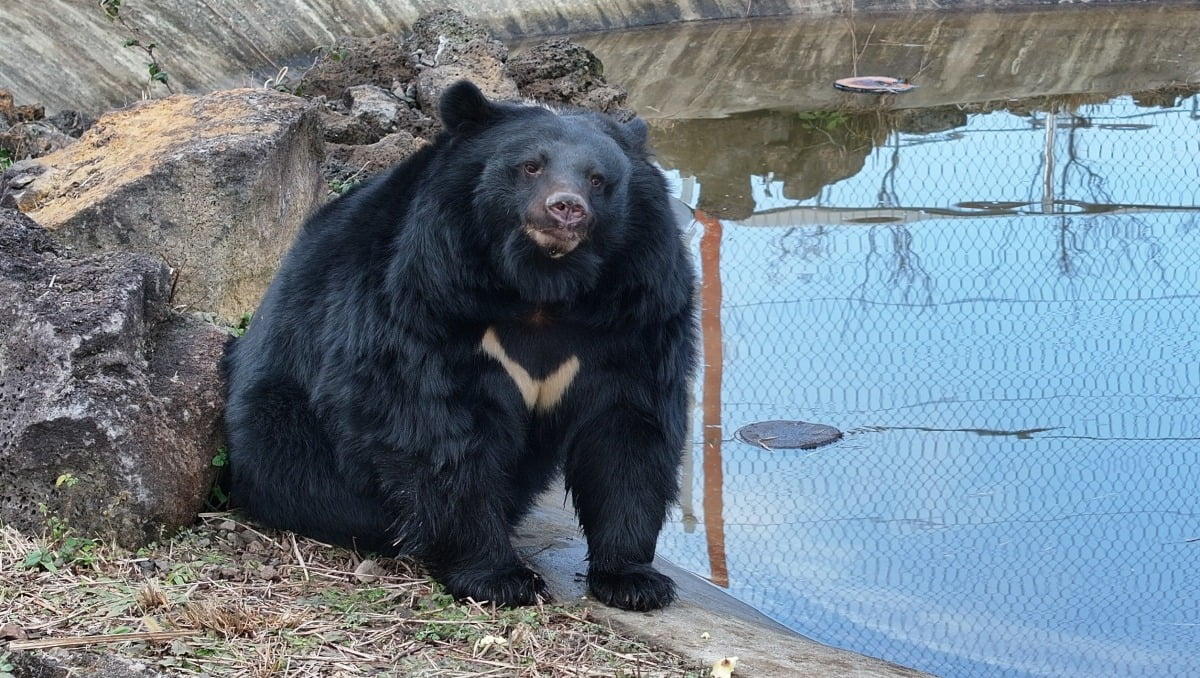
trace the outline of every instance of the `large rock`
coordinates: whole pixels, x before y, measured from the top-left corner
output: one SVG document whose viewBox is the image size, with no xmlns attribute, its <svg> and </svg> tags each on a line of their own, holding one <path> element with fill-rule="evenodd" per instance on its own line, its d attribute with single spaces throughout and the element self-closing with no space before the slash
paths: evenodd
<svg viewBox="0 0 1200 678">
<path fill-rule="evenodd" d="M 324 176 L 330 181 L 331 187 L 343 190 L 351 184 L 363 181 L 367 178 L 403 161 L 414 153 L 426 143 L 422 140 L 417 139 L 407 132 L 398 132 L 386 136 L 373 144 L 363 145 L 347 145 L 331 143 L 326 145 L 326 161 L 322 171 Z"/>
<path fill-rule="evenodd" d="M 343 100 L 343 105 L 350 119 L 358 121 L 366 131 L 365 138 L 359 144 L 370 144 L 378 141 L 387 135 L 402 130 L 415 134 L 428 133 L 433 127 L 433 121 L 428 115 L 416 109 L 408 102 L 390 91 L 371 85 L 359 85 L 349 87 Z M 326 133 L 326 141 L 330 140 L 328 127 Z"/>
<path fill-rule="evenodd" d="M 173 301 L 198 310 L 214 311 L 231 320 L 254 308 L 301 223 L 327 192 L 319 171 L 324 152 L 316 111 L 308 101 L 267 89 L 239 89 L 197 97 L 180 95 L 146 102 L 103 116 L 79 141 L 38 161 L 49 169 L 31 179 L 27 167 L 20 182 L 7 188 L 18 207 L 77 249 L 86 252 L 122 250 L 160 255 L 177 271 L 178 280 Z"/>
<path fill-rule="evenodd" d="M 633 117 L 633 112 L 623 109 L 628 94 L 623 88 L 606 82 L 601 61 L 591 51 L 567 38 L 557 37 L 536 45 L 526 52 L 507 61 L 508 69 L 523 96 L 540 101 L 559 103 L 621 115 L 627 119 Z"/>
<path fill-rule="evenodd" d="M 470 79 L 491 99 L 519 99 L 520 95 L 516 84 L 508 74 L 505 65 L 508 55 L 508 48 L 492 35 L 484 25 L 455 10 L 439 10 L 423 17 L 413 24 L 413 32 L 407 41 L 417 73 L 414 95 L 422 110 L 433 113 L 443 91 L 458 80 Z"/>
<path fill-rule="evenodd" d="M 167 674 L 161 672 L 149 665 L 116 653 L 85 649 L 79 650 L 61 648 L 47 651 L 19 651 L 11 653 L 8 658 L 12 666 L 11 675 L 15 678 L 168 678 Z"/>
<path fill-rule="evenodd" d="M 0 520 L 25 531 L 42 532 L 47 522 L 39 506 L 77 531 L 136 547 L 194 521 L 212 485 L 223 398 L 218 362 L 227 335 L 216 327 L 170 309 L 171 275 L 165 263 L 146 255 L 116 252 L 77 258 L 68 255 L 42 228 L 16 211 L 0 210 L 0 377 Z"/>
<path fill-rule="evenodd" d="M 347 88 L 354 85 L 373 85 L 390 90 L 411 79 L 414 75 L 407 50 L 393 35 L 383 35 L 370 38 L 343 38 L 331 47 L 322 51 L 312 66 L 305 71 L 295 91 L 297 95 L 309 97 L 323 96 L 332 99 L 340 99 L 345 93 Z"/>
<path fill-rule="evenodd" d="M 64 148 L 73 143 L 74 139 L 60 131 L 51 124 L 44 121 L 16 123 L 0 133 L 0 151 L 7 151 L 10 158 L 20 159 L 40 157 Z"/>
<path fill-rule="evenodd" d="M 44 117 L 44 107 L 40 105 L 17 105 L 11 92 L 7 89 L 0 88 L 0 127 L 5 127 L 22 122 L 33 121 Z"/>
<path fill-rule="evenodd" d="M 327 157 L 322 174 L 336 190 L 365 178 L 408 155 L 435 136 L 442 126 L 435 118 L 437 102 L 445 89 L 462 78 L 473 81 L 492 99 L 526 98 L 592 109 L 632 118 L 633 112 L 623 108 L 626 95 L 622 88 L 605 83 L 599 59 L 585 48 L 565 38 L 552 39 L 511 60 L 507 47 L 480 23 L 455 10 L 440 10 L 420 18 L 401 42 L 388 35 L 370 40 L 344 39 L 322 53 L 297 86 L 295 93 L 313 97 L 320 107 Z"/>
<path fill-rule="evenodd" d="M 17 105 L 8 89 L 0 89 L 0 157 L 5 157 L 10 161 L 18 161 L 42 156 L 67 146 L 94 122 L 93 118 L 77 111 L 64 110 L 46 119 L 44 107 L 39 104 L 27 105 Z"/>
</svg>

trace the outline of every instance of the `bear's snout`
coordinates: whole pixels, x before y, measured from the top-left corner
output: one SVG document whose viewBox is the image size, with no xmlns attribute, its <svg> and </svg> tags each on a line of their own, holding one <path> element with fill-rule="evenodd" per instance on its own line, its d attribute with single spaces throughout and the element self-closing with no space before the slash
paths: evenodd
<svg viewBox="0 0 1200 678">
<path fill-rule="evenodd" d="M 557 192 L 548 197 L 546 201 L 546 209 L 550 216 L 563 227 L 572 228 L 586 221 L 589 216 L 587 205 L 583 198 L 573 193 L 565 192 Z"/>
<path fill-rule="evenodd" d="M 536 208 L 525 228 L 525 233 L 547 254 L 552 258 L 562 257 L 574 250 L 586 237 L 593 218 L 591 210 L 585 198 L 576 193 L 568 191 L 556 191 L 546 198 L 540 209 Z"/>
</svg>

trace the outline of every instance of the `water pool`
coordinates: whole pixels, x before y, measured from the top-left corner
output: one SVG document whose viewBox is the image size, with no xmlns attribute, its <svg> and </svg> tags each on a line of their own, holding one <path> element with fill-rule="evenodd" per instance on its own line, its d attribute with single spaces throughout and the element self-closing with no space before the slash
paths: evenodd
<svg viewBox="0 0 1200 678">
<path fill-rule="evenodd" d="M 1005 96 L 982 98 L 974 78 L 964 90 L 937 89 L 909 107 L 909 94 L 867 98 L 835 92 L 830 83 L 856 64 L 813 62 L 802 75 L 779 54 L 822 55 L 838 26 L 729 24 L 743 48 L 726 50 L 721 25 L 597 39 L 593 47 L 614 74 L 624 58 L 652 64 L 651 47 L 620 56 L 638 38 L 676 64 L 679 44 L 731 54 L 709 71 L 742 75 L 768 100 L 787 87 L 832 101 L 816 108 L 774 102 L 769 109 L 715 93 L 713 115 L 691 108 L 699 98 L 653 101 L 654 88 L 631 82 L 635 107 L 668 111 L 651 120 L 660 155 L 683 200 L 699 211 L 690 235 L 703 270 L 705 363 L 696 386 L 693 446 L 687 455 L 682 506 L 661 536 L 660 552 L 812 639 L 946 676 L 1200 676 L 1200 306 L 1200 98 L 1187 82 L 1200 77 L 1200 54 L 1194 41 L 1145 50 L 1138 64 L 1103 46 L 1137 42 L 1148 16 L 1174 25 L 1182 17 L 1148 13 L 1080 25 L 1097 33 L 1095 58 L 1063 61 L 1059 19 L 1006 13 L 992 19 L 1043 31 L 985 32 L 992 57 L 977 64 L 945 63 L 946 52 L 971 52 L 973 18 L 943 19 L 934 42 L 930 19 L 854 18 L 857 71 L 873 73 L 902 62 L 921 91 L 951 72 L 988 74 Z M 768 449 L 735 440 L 741 425 L 772 419 L 796 419 L 833 425 L 847 432 L 843 441 L 810 451 Z M 777 68 L 745 67 L 763 43 Z M 1120 61 L 1126 88 L 1113 88 L 1114 67 Z M 656 81 L 672 77 L 661 68 L 644 71 Z M 898 44 L 925 56 L 897 58 Z M 1062 88 L 1067 80 L 1104 86 Z M 1029 66 L 1040 53 L 1054 66 Z"/>
</svg>

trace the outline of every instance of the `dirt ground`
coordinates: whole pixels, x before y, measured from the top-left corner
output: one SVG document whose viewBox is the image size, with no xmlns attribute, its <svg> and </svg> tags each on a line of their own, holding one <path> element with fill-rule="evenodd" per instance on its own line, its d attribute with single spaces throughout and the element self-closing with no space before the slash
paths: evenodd
<svg viewBox="0 0 1200 678">
<path fill-rule="evenodd" d="M 80 675 L 123 675 L 300 676 L 702 676 L 707 670 L 593 619 L 589 605 L 551 604 L 510 610 L 453 601 L 408 561 L 365 560 L 351 552 L 285 533 L 259 529 L 228 513 L 209 513 L 192 529 L 158 545 L 130 552 L 72 535 L 69 528 L 49 519 L 45 535 L 30 539 L 9 528 L 0 528 L 0 635 L 9 642 L 0 655 L 0 676 Z"/>
</svg>

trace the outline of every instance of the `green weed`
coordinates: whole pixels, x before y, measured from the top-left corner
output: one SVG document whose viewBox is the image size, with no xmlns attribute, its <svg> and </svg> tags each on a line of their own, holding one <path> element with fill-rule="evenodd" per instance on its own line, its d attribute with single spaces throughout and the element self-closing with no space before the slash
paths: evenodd
<svg viewBox="0 0 1200 678">
<path fill-rule="evenodd" d="M 131 36 L 123 42 L 123 47 L 138 49 L 150 60 L 146 63 L 148 77 L 147 85 L 152 86 L 155 82 L 162 85 L 171 93 L 175 93 L 168 75 L 160 64 L 154 50 L 159 46 L 151 41 L 145 41 L 142 32 L 128 22 L 122 11 L 122 0 L 98 0 L 98 4 L 109 22 L 118 26 Z"/>
<path fill-rule="evenodd" d="M 243 313 L 241 317 L 236 324 L 228 328 L 228 332 L 235 337 L 242 337 L 248 329 L 252 320 L 253 313 L 249 311 Z"/>
<path fill-rule="evenodd" d="M 362 183 L 361 180 L 354 179 L 340 180 L 335 179 L 329 182 L 329 187 L 331 192 L 337 195 L 345 194 Z"/>
<path fill-rule="evenodd" d="M 70 528 L 58 516 L 48 515 L 48 508 L 43 504 L 39 504 L 39 510 L 47 521 L 48 531 L 44 542 L 28 554 L 23 562 L 23 566 L 28 569 L 42 569 L 53 573 L 67 567 L 79 567 L 94 569 L 100 556 L 99 552 L 100 542 L 95 539 L 82 537 L 72 534 Z"/>
<path fill-rule="evenodd" d="M 8 652 L 0 653 L 0 678 L 14 678 L 14 674 L 15 668 L 10 659 L 11 654 Z"/>
</svg>

